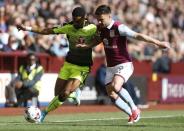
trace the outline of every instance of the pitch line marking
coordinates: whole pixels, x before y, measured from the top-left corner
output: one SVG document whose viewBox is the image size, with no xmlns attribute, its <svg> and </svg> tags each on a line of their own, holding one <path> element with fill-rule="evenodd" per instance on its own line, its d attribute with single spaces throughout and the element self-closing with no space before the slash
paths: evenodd
<svg viewBox="0 0 184 131">
<path fill-rule="evenodd" d="M 56 121 L 51 121 L 53 122 L 49 121 L 47 122 L 49 123 L 62 123 L 77 122 L 92 121 L 103 121 L 118 120 L 125 120 L 129 118 L 100 118 L 98 119 L 90 119 L 76 120 L 70 120 Z M 165 116 L 153 116 L 141 117 L 141 119 L 152 119 L 165 118 L 180 117 L 184 117 L 183 115 L 167 115 Z"/>
<path fill-rule="evenodd" d="M 101 118 L 97 119 L 90 119 L 76 120 L 71 120 L 57 121 L 47 121 L 42 124 L 49 124 L 58 123 L 62 123 L 77 122 L 92 121 L 103 121 L 118 120 L 125 120 L 129 118 Z M 166 118 L 181 117 L 184 117 L 184 115 L 167 115 L 165 116 L 153 116 L 141 117 L 141 119 L 151 119 Z M 13 125 L 25 125 L 25 122 L 17 122 L 9 121 L 11 122 L 1 123 L 0 124 L 1 126 L 5 126 L 10 124 Z M 36 124 L 34 123 L 28 123 L 27 121 L 28 126 L 30 124 Z"/>
</svg>

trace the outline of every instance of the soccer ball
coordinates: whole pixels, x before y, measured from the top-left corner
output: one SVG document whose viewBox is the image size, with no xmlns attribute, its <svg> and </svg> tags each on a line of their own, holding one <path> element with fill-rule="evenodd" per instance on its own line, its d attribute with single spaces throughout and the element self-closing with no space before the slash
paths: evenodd
<svg viewBox="0 0 184 131">
<path fill-rule="evenodd" d="M 39 123 L 41 115 L 41 110 L 37 107 L 34 106 L 30 106 L 26 108 L 25 111 L 24 116 L 27 121 L 31 123 Z"/>
</svg>

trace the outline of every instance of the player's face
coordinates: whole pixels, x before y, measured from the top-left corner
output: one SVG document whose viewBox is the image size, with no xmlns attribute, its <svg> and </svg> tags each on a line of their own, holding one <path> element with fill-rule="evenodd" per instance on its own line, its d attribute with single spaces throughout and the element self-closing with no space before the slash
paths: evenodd
<svg viewBox="0 0 184 131">
<path fill-rule="evenodd" d="M 111 20 L 111 15 L 109 14 L 104 14 L 100 15 L 97 15 L 96 17 L 98 21 L 99 25 L 104 26 L 102 27 L 106 27 L 110 24 Z"/>
<path fill-rule="evenodd" d="M 85 19 L 85 17 L 73 17 L 73 24 L 76 29 L 83 28 Z"/>
</svg>

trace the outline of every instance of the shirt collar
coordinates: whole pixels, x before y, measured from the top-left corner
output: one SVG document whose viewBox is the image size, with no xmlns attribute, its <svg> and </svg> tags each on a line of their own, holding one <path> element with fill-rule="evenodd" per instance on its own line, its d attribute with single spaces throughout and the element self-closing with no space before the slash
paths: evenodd
<svg viewBox="0 0 184 131">
<path fill-rule="evenodd" d="M 115 21 L 113 19 L 111 22 L 107 27 L 108 29 L 112 29 L 111 28 L 113 25 Z"/>
</svg>

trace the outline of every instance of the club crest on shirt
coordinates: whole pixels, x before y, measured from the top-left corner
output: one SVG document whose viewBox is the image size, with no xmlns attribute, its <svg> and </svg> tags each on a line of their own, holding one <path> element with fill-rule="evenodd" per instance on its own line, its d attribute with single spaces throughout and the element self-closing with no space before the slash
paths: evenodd
<svg viewBox="0 0 184 131">
<path fill-rule="evenodd" d="M 85 38 L 81 36 L 80 36 L 78 40 L 79 45 L 80 44 L 84 44 L 85 42 Z"/>
<path fill-rule="evenodd" d="M 114 37 L 115 35 L 115 30 L 110 30 L 110 37 Z"/>
</svg>

